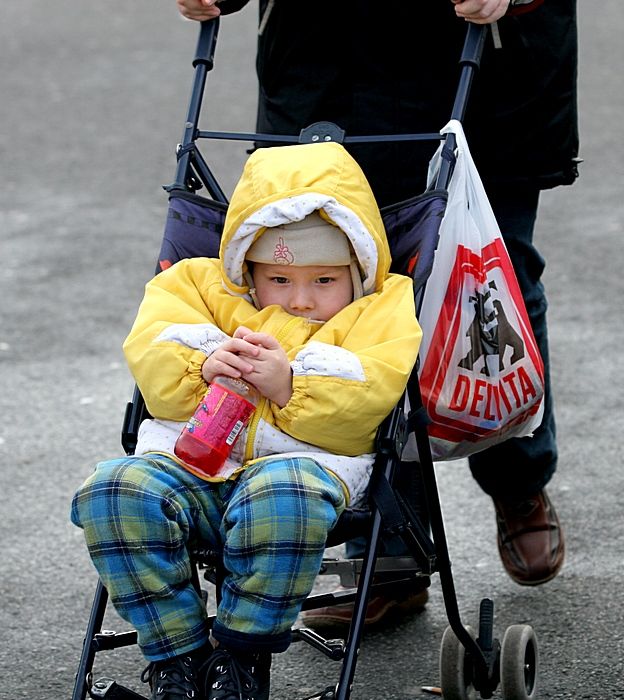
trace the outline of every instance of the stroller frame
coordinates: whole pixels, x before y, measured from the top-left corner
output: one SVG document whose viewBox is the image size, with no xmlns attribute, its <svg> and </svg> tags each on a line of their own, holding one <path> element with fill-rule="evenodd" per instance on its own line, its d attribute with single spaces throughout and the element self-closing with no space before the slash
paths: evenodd
<svg viewBox="0 0 624 700">
<path fill-rule="evenodd" d="M 536 638 L 530 625 L 513 625 L 506 630 L 502 645 L 494 635 L 494 603 L 488 598 L 481 599 L 477 635 L 462 623 L 452 573 L 436 479 L 427 430 L 428 418 L 422 403 L 416 369 L 412 372 L 406 391 L 412 410 L 406 414 L 401 400 L 378 429 L 375 460 L 370 488 L 370 511 L 346 510 L 328 541 L 328 547 L 366 533 L 366 549 L 362 559 L 324 559 L 320 574 L 340 575 L 341 583 L 357 590 L 310 595 L 303 604 L 303 611 L 354 601 L 354 611 L 347 640 L 328 640 L 308 628 L 293 629 L 293 641 L 302 640 L 334 660 L 343 660 L 338 683 L 315 694 L 314 700 L 346 700 L 350 698 L 370 593 L 398 593 L 409 589 L 415 580 L 438 572 L 449 624 L 442 641 L 440 663 L 442 691 L 447 700 L 469 698 L 473 687 L 484 698 L 490 698 L 502 679 L 504 700 L 519 700 L 535 698 L 538 658 Z M 299 136 L 198 130 L 198 126 L 207 74 L 213 67 L 219 19 L 202 22 L 193 64 L 194 76 L 182 140 L 177 149 L 177 165 L 173 183 L 163 187 L 168 193 L 193 193 L 204 187 L 214 201 L 226 206 L 228 200 L 195 143 L 202 138 L 288 144 L 334 140 L 344 144 L 380 141 L 445 141 L 442 163 L 434 190 L 446 190 L 453 172 L 455 135 L 421 134 L 346 136 L 343 130 L 329 122 L 319 122 L 302 130 Z M 96 653 L 137 644 L 136 631 L 118 633 L 101 630 L 109 594 L 98 580 L 71 699 L 84 700 L 87 696 L 107 700 L 140 700 L 144 697 L 106 677 L 94 681 L 92 672 Z M 460 61 L 460 75 L 451 118 L 463 121 L 473 78 L 479 66 L 487 32 L 484 26 L 469 24 Z M 406 468 L 400 457 L 410 432 L 414 434 L 418 449 L 420 470 L 409 462 L 410 478 L 424 500 L 421 509 L 406 501 L 395 487 L 400 472 Z M 149 416 L 138 387 L 127 406 L 122 431 L 122 446 L 128 455 L 134 454 L 140 422 Z M 216 586 L 218 601 L 224 572 L 218 553 L 196 548 L 189 552 L 195 563 L 192 582 L 200 593 L 199 570 L 204 570 L 204 578 Z M 401 537 L 412 556 L 382 557 L 377 555 L 383 533 Z M 384 582 L 373 582 L 374 573 L 385 572 Z M 415 289 L 418 309 L 424 289 Z"/>
</svg>

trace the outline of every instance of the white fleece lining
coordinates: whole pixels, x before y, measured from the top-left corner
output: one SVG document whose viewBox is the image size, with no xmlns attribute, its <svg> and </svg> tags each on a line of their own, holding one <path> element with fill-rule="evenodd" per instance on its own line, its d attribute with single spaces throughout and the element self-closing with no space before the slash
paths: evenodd
<svg viewBox="0 0 624 700">
<path fill-rule="evenodd" d="M 282 432 L 261 419 L 257 427 L 255 458 L 262 458 L 274 456 L 278 458 L 297 457 L 310 457 L 337 475 L 347 488 L 350 498 L 350 505 L 354 506 L 364 499 L 374 460 L 374 454 L 366 454 L 355 457 L 348 457 L 326 452 L 317 447 L 297 440 Z M 154 453 L 173 455 L 175 442 L 186 423 L 152 419 L 142 421 L 139 431 L 135 455 Z M 244 437 L 238 440 L 231 455 L 232 463 L 220 476 L 223 480 L 227 478 L 242 464 L 245 441 Z"/>
<path fill-rule="evenodd" d="M 256 234 L 261 228 L 277 226 L 303 220 L 307 215 L 320 209 L 324 210 L 330 218 L 345 234 L 349 238 L 364 274 L 363 287 L 365 295 L 374 291 L 376 270 L 378 266 L 378 253 L 374 239 L 360 218 L 351 210 L 329 196 L 317 193 L 306 193 L 273 202 L 253 213 L 235 232 L 225 250 L 223 261 L 223 265 L 226 276 L 236 285 L 240 287 L 245 286 L 242 269 L 246 253 L 253 242 Z"/>
<path fill-rule="evenodd" d="M 174 342 L 189 348 L 201 351 L 208 357 L 224 342 L 230 337 L 213 324 L 207 323 L 205 324 L 172 324 L 162 331 L 153 341 L 153 343 L 164 342 Z"/>
<path fill-rule="evenodd" d="M 329 376 L 338 378 L 365 382 L 366 378 L 364 370 L 358 356 L 343 348 L 316 341 L 309 341 L 302 350 L 298 352 L 291 365 L 294 376 Z"/>
</svg>

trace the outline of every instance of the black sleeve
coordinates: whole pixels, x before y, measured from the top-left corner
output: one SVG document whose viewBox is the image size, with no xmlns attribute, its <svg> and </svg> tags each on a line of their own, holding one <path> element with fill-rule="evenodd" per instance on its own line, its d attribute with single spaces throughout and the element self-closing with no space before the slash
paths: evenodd
<svg viewBox="0 0 624 700">
<path fill-rule="evenodd" d="M 249 0 L 220 0 L 219 5 L 222 14 L 225 15 L 233 13 L 238 11 L 248 4 Z"/>
<path fill-rule="evenodd" d="M 530 11 L 535 9 L 541 5 L 544 0 L 511 0 L 508 8 L 507 15 L 516 15 L 523 14 Z"/>
</svg>

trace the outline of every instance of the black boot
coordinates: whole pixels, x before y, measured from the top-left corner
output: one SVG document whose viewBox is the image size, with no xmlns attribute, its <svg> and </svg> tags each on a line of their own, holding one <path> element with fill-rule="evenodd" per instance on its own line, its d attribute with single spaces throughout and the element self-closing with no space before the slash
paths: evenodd
<svg viewBox="0 0 624 700">
<path fill-rule="evenodd" d="M 270 674 L 271 657 L 270 653 L 249 653 L 230 651 L 223 648 L 217 648 L 211 656 L 206 668 L 205 685 L 205 700 L 269 700 Z"/>
<path fill-rule="evenodd" d="M 203 685 L 202 678 L 202 666 L 206 666 L 208 660 L 213 650 L 211 644 L 207 644 L 197 650 L 170 658 L 152 662 L 145 668 L 141 676 L 142 682 L 149 682 L 151 690 L 151 700 L 173 700 L 194 698 L 198 700 L 204 700 L 199 688 Z"/>
</svg>

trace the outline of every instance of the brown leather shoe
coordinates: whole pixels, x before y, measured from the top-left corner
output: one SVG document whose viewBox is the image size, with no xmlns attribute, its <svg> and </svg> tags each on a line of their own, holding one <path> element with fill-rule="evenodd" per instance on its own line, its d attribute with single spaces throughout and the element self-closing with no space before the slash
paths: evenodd
<svg viewBox="0 0 624 700">
<path fill-rule="evenodd" d="M 558 516 L 545 490 L 542 490 L 535 495 L 519 502 L 504 502 L 494 498 L 498 530 L 498 548 L 504 567 L 513 580 L 522 585 L 536 585 L 544 583 L 554 578 L 562 567 L 565 549 L 563 534 Z"/>
<path fill-rule="evenodd" d="M 426 606 L 429 595 L 426 587 L 399 599 L 381 595 L 370 597 L 364 622 L 365 628 L 377 625 L 392 614 L 394 617 L 411 615 L 421 611 Z M 354 610 L 354 603 L 350 602 L 327 607 L 304 611 L 301 616 L 305 626 L 318 630 L 342 629 L 348 627 L 351 622 Z"/>
</svg>

